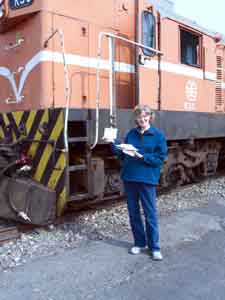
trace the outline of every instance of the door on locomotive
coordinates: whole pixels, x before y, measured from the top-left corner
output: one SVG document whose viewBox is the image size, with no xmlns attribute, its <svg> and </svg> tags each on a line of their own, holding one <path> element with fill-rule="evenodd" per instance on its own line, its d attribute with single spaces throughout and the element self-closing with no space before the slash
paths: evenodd
<svg viewBox="0 0 225 300">
<path fill-rule="evenodd" d="M 149 4 L 144 0 L 139 1 L 138 22 L 138 38 L 140 43 L 156 50 L 151 50 L 144 48 L 139 48 L 139 57 L 138 55 L 139 63 L 139 103 L 147 103 L 151 108 L 155 110 L 160 109 L 160 63 L 162 54 L 160 50 L 160 29 L 159 14 L 153 6 Z"/>
</svg>

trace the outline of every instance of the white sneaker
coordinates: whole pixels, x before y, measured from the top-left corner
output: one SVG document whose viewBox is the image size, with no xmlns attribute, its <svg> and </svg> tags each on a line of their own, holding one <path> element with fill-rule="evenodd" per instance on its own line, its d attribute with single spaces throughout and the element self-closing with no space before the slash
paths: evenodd
<svg viewBox="0 0 225 300">
<path fill-rule="evenodd" d="M 163 257 L 160 251 L 153 251 L 152 254 L 152 259 L 158 261 L 164 260 L 163 259 Z"/>
<path fill-rule="evenodd" d="M 135 255 L 140 254 L 141 253 L 144 248 L 145 250 L 145 247 L 140 247 L 134 246 L 130 249 L 129 253 Z"/>
</svg>

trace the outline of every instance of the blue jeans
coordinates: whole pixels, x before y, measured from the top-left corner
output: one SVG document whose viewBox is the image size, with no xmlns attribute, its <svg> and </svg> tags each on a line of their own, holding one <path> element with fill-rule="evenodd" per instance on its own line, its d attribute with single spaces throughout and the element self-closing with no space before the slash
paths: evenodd
<svg viewBox="0 0 225 300">
<path fill-rule="evenodd" d="M 133 233 L 134 241 L 134 245 L 138 247 L 144 247 L 147 245 L 151 251 L 160 251 L 159 235 L 158 224 L 158 219 L 156 203 L 156 187 L 152 185 L 144 183 L 138 182 L 132 182 L 124 181 L 125 192 L 127 197 L 127 202 L 130 221 L 131 227 Z M 140 212 L 140 202 L 141 202 L 143 209 L 145 217 L 145 223 L 146 233 L 145 231 Z"/>
</svg>

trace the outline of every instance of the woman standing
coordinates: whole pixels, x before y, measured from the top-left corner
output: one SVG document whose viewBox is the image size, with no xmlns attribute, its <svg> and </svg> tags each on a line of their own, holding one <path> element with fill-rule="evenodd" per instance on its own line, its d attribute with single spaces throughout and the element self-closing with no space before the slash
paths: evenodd
<svg viewBox="0 0 225 300">
<path fill-rule="evenodd" d="M 137 126 L 129 131 L 125 139 L 125 144 L 130 144 L 136 148 L 131 155 L 128 154 L 117 147 L 118 142 L 115 142 L 112 146 L 113 152 L 123 159 L 122 169 L 122 174 L 121 176 L 124 183 L 125 190 L 131 227 L 134 239 L 134 245 L 130 250 L 130 254 L 139 254 L 143 248 L 148 247 L 154 260 L 162 260 L 162 255 L 160 249 L 158 222 L 156 199 L 156 186 L 158 183 L 160 176 L 160 170 L 165 159 L 167 151 L 166 141 L 162 132 L 152 125 L 154 115 L 151 110 L 147 105 L 137 105 L 134 110 L 135 119 Z M 142 220 L 140 210 L 140 201 L 141 203 L 145 217 L 145 229 Z"/>
</svg>

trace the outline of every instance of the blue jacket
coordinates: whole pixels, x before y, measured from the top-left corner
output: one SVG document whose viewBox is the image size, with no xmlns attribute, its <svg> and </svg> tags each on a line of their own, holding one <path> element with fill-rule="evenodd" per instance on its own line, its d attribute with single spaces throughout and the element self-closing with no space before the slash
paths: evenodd
<svg viewBox="0 0 225 300">
<path fill-rule="evenodd" d="M 167 149 L 166 140 L 162 132 L 158 129 L 151 125 L 149 129 L 142 134 L 138 128 L 134 128 L 129 131 L 125 139 L 125 143 L 130 144 L 137 148 L 139 153 L 143 155 L 142 159 L 134 157 L 125 154 L 115 146 L 119 143 L 118 139 L 112 146 L 112 152 L 122 159 L 122 170 L 121 177 L 123 181 L 141 182 L 150 184 L 157 185 L 160 177 L 160 170 L 167 153 Z"/>
</svg>

